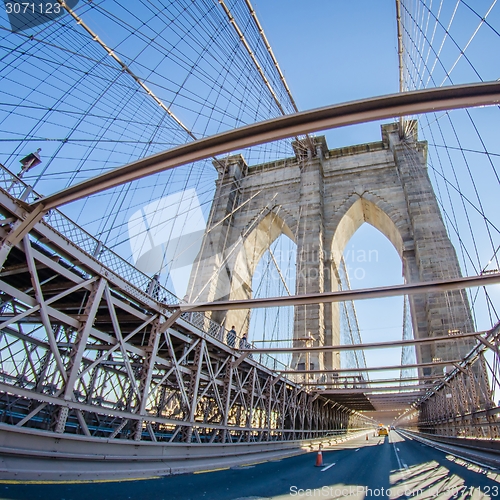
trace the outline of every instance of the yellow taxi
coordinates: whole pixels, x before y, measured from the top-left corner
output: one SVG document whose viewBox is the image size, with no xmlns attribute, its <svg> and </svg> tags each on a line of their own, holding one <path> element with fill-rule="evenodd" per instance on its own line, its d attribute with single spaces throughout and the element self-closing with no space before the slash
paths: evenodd
<svg viewBox="0 0 500 500">
<path fill-rule="evenodd" d="M 379 426 L 378 431 L 378 436 L 388 436 L 388 430 L 387 428 L 383 426 Z"/>
</svg>

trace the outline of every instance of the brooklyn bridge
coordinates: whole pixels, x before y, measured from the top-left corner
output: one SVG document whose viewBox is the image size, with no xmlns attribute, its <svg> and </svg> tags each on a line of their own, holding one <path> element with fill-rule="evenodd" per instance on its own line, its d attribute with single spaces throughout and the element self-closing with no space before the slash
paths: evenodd
<svg viewBox="0 0 500 500">
<path fill-rule="evenodd" d="M 260 2 L 254 7 L 249 0 L 180 0 L 171 2 L 59 1 L 32 4 L 6 0 L 0 19 L 0 484 L 1 498 L 206 498 L 215 499 L 313 497 L 496 497 L 500 486 L 500 336 L 499 103 L 500 8 L 496 1 L 404 0 L 373 2 Z"/>
</svg>

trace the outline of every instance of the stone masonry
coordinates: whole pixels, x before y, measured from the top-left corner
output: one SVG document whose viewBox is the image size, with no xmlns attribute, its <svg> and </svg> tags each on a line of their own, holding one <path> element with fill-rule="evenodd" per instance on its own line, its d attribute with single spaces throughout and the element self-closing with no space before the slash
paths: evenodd
<svg viewBox="0 0 500 500">
<path fill-rule="evenodd" d="M 428 174 L 426 164 L 427 146 L 415 136 L 400 139 L 397 124 L 382 125 L 382 141 L 337 149 L 328 150 L 324 137 L 313 137 L 315 151 L 305 152 L 296 145 L 296 157 L 249 167 L 241 155 L 232 156 L 215 165 L 219 173 L 207 231 L 190 280 L 190 301 L 205 301 L 251 298 L 252 276 L 261 257 L 279 235 L 285 234 L 297 243 L 297 294 L 339 290 L 337 269 L 345 247 L 358 228 L 365 222 L 380 230 L 393 244 L 402 260 L 402 273 L 407 283 L 460 277 L 460 269 L 455 251 L 448 237 Z M 412 296 L 410 302 L 415 338 L 449 335 L 473 331 L 470 309 L 464 292 L 454 291 Z M 329 345 L 341 343 L 338 304 L 319 304 L 295 307 L 294 339 L 297 346 L 302 346 L 309 334 L 313 340 L 309 345 Z M 461 358 L 472 347 L 469 341 L 452 342 L 422 346 L 417 351 L 418 362 Z M 227 328 L 234 324 L 239 335 L 249 329 L 249 311 L 212 312 L 212 319 L 225 322 Z M 314 369 L 339 369 L 339 354 L 310 354 L 309 361 Z M 421 375 L 442 372 L 442 368 L 421 370 Z M 296 364 L 304 361 L 303 356 L 295 359 Z"/>
</svg>

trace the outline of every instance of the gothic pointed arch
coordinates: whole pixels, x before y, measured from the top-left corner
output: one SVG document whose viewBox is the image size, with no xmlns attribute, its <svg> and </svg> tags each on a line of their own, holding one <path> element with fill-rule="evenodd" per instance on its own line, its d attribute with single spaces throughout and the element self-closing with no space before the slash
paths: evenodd
<svg viewBox="0 0 500 500">
<path fill-rule="evenodd" d="M 362 224 L 367 223 L 374 227 L 387 237 L 403 260 L 405 246 L 404 242 L 409 240 L 409 231 L 408 224 L 395 207 L 371 193 L 367 192 L 360 195 L 353 193 L 338 211 L 336 215 L 336 228 L 333 236 L 331 250 L 333 263 L 337 269 L 347 244 Z"/>
<path fill-rule="evenodd" d="M 262 216 L 249 232 L 239 240 L 238 247 L 234 252 L 234 257 L 230 262 L 227 274 L 229 289 L 229 300 L 247 299 L 252 297 L 251 283 L 256 267 L 265 253 L 279 236 L 284 235 L 295 241 L 294 234 L 285 220 L 281 215 L 285 215 L 277 208 Z M 237 332 L 246 332 L 248 328 L 248 310 L 236 310 L 227 312 L 226 325 L 235 326 Z"/>
<path fill-rule="evenodd" d="M 383 233 L 395 247 L 402 260 L 405 280 L 410 283 L 459 277 L 461 272 L 457 255 L 449 238 L 427 170 L 426 142 L 419 142 L 416 134 L 402 140 L 396 122 L 382 126 L 382 141 L 328 150 L 324 137 L 312 137 L 313 146 L 308 154 L 248 167 L 240 154 L 228 158 L 217 182 L 217 194 L 212 205 L 209 225 L 190 280 L 193 302 L 252 297 L 251 278 L 259 260 L 279 234 L 288 234 L 297 244 L 296 294 L 321 293 L 338 288 L 337 266 L 347 242 L 362 223 L 367 222 Z M 411 300 L 412 320 L 416 337 L 423 338 L 444 336 L 451 332 L 470 332 L 474 329 L 467 297 L 460 291 L 446 293 L 438 292 L 413 296 Z M 294 338 L 297 346 L 307 337 L 317 346 L 339 344 L 339 317 L 334 304 L 320 303 L 294 307 Z M 431 363 L 434 358 L 455 359 L 468 353 L 471 342 L 425 345 L 419 348 L 420 360 Z M 316 367 L 337 369 L 340 365 L 330 353 L 318 351 L 310 355 L 310 363 Z M 217 321 L 224 321 L 225 311 L 214 311 L 210 316 Z"/>
</svg>

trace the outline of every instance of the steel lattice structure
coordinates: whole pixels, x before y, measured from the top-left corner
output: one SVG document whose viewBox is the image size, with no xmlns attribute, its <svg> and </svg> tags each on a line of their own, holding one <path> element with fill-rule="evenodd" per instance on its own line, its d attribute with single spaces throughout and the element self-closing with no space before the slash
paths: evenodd
<svg viewBox="0 0 500 500">
<path fill-rule="evenodd" d="M 279 368 L 270 357 L 239 357 L 238 350 L 226 345 L 224 329 L 197 313 L 172 312 L 177 299 L 119 258 L 57 211 L 53 211 L 13 248 L 1 274 L 2 306 L 2 334 L 0 348 L 2 368 L 1 393 L 1 417 L 3 422 L 16 428 L 38 429 L 57 434 L 166 443 L 255 443 L 306 440 L 351 430 L 368 421 L 355 412 L 310 392 L 269 368 Z M 35 195 L 21 181 L 4 173 L 3 185 L 10 188 L 10 194 L 2 189 L 1 196 L 3 237 L 13 220 L 21 216 L 23 202 L 12 195 L 30 200 Z"/>
<path fill-rule="evenodd" d="M 449 437 L 461 437 L 498 439 L 500 435 L 498 418 L 499 410 L 495 402 L 495 394 L 498 390 L 500 375 L 499 369 L 500 353 L 498 345 L 499 340 L 500 326 L 496 325 L 485 337 L 478 337 L 480 342 L 461 363 L 455 363 L 443 381 L 429 391 L 404 414 L 400 419 L 401 424 L 418 430 L 423 433 Z M 481 384 L 481 379 L 488 380 L 489 384 Z"/>
</svg>

